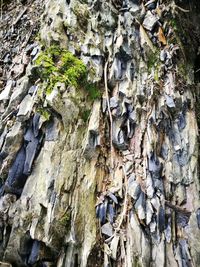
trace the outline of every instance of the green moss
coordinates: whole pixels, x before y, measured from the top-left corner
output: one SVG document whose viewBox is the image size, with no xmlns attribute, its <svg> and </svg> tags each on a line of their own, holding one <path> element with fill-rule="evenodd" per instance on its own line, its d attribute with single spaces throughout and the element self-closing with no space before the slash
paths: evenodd
<svg viewBox="0 0 200 267">
<path fill-rule="evenodd" d="M 85 88 L 88 93 L 90 99 L 92 100 L 99 99 L 101 96 L 101 94 L 96 85 L 91 83 L 87 83 L 85 87 Z"/>
<path fill-rule="evenodd" d="M 159 70 L 160 69 L 156 68 L 154 74 L 154 79 L 155 81 L 159 81 Z"/>
<path fill-rule="evenodd" d="M 136 257 L 133 259 L 134 261 L 132 265 L 134 267 L 141 267 L 141 263 L 139 261 L 138 257 Z"/>
<path fill-rule="evenodd" d="M 147 65 L 149 72 L 159 61 L 159 53 L 158 51 L 154 52 L 152 51 L 150 52 L 149 53 L 147 59 Z"/>
<path fill-rule="evenodd" d="M 90 109 L 88 109 L 84 110 L 81 114 L 81 118 L 82 118 L 84 122 L 88 122 L 87 121 L 90 115 L 91 111 Z"/>
<path fill-rule="evenodd" d="M 51 115 L 51 114 L 48 110 L 47 108 L 38 108 L 37 111 L 41 116 L 43 116 L 46 121 L 48 121 L 50 119 Z"/>
<path fill-rule="evenodd" d="M 43 52 L 41 52 L 35 62 L 38 67 L 38 74 L 42 80 L 48 80 L 48 85 L 49 83 L 48 90 L 52 89 L 56 82 L 60 82 L 73 86 L 77 88 L 80 84 L 82 79 L 86 77 L 87 72 L 86 67 L 80 59 L 76 58 L 73 54 L 66 50 L 60 48 L 56 46 L 52 46 Z"/>
<path fill-rule="evenodd" d="M 76 57 L 70 52 L 57 46 L 52 46 L 45 50 L 41 52 L 38 57 L 35 61 L 35 63 L 38 68 L 37 72 L 40 79 L 44 82 L 46 82 L 46 88 L 45 93 L 50 94 L 54 87 L 57 82 L 63 83 L 67 86 L 72 86 L 78 89 L 85 89 L 86 92 L 91 100 L 93 100 L 100 97 L 100 93 L 97 88 L 96 84 L 88 83 L 87 80 L 88 72 L 86 67 L 82 61 Z"/>
</svg>

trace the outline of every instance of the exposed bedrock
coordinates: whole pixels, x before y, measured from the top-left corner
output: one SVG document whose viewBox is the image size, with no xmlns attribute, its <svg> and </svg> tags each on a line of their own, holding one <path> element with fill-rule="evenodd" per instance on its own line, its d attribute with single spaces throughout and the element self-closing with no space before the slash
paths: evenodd
<svg viewBox="0 0 200 267">
<path fill-rule="evenodd" d="M 198 111 L 199 69 L 199 4 L 195 1 L 140 1 L 128 0 L 110 1 L 46 0 L 44 6 L 37 40 L 23 43 L 23 55 L 28 57 L 23 71 L 14 76 L 8 55 L 2 64 L 5 78 L 0 93 L 0 175 L 1 179 L 0 198 L 0 266 L 5 266 L 112 267 L 151 267 L 200 267 L 200 207 L 198 162 L 199 154 L 198 147 L 199 115 Z M 14 22 L 13 28 L 25 17 L 21 12 Z M 21 5 L 30 8 L 29 1 L 22 1 Z M 6 10 L 3 9 L 2 18 L 6 18 Z"/>
</svg>

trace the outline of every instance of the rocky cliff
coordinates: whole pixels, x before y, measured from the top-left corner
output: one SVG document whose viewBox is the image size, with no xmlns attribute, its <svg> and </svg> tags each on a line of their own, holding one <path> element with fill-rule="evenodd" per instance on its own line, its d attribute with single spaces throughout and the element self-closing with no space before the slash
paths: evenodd
<svg viewBox="0 0 200 267">
<path fill-rule="evenodd" d="M 0 200 L 0 266 L 21 266 L 96 267 L 140 267 L 181 267 L 200 266 L 200 210 L 198 165 L 199 83 L 200 79 L 199 46 L 199 15 L 200 7 L 198 1 L 186 1 L 92 0 L 72 0 L 18 1 L 14 3 L 3 0 L 1 6 L 1 40 L 0 123 L 0 175 L 1 179 Z"/>
</svg>

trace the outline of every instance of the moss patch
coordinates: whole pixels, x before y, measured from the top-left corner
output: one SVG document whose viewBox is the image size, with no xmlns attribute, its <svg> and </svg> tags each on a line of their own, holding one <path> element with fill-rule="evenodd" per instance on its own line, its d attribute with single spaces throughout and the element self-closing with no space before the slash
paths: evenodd
<svg viewBox="0 0 200 267">
<path fill-rule="evenodd" d="M 81 113 L 81 118 L 82 118 L 84 122 L 88 122 L 87 121 L 90 115 L 91 111 L 92 110 L 87 109 L 85 110 Z"/>
<path fill-rule="evenodd" d="M 97 88 L 96 84 L 90 83 L 87 82 L 88 71 L 86 67 L 82 61 L 70 52 L 57 46 L 52 46 L 45 50 L 41 52 L 35 61 L 37 67 L 37 73 L 42 82 L 46 83 L 45 92 L 47 94 L 51 93 L 54 87 L 57 82 L 64 83 L 66 87 L 71 86 L 75 87 L 77 89 L 84 89 L 90 99 L 93 100 L 100 97 L 100 93 Z"/>
<path fill-rule="evenodd" d="M 37 112 L 43 117 L 45 117 L 43 118 L 47 121 L 49 121 L 51 116 L 51 112 L 46 108 L 41 107 L 37 109 Z"/>
<path fill-rule="evenodd" d="M 151 71 L 152 68 L 159 63 L 160 59 L 159 58 L 159 51 L 156 50 L 154 53 L 153 51 L 149 52 L 149 53 L 147 57 L 147 66 L 149 71 Z"/>
<path fill-rule="evenodd" d="M 66 50 L 60 48 L 56 46 L 52 46 L 43 52 L 41 52 L 35 62 L 35 64 L 39 67 L 39 71 L 38 74 L 42 80 L 48 80 L 49 87 L 52 88 L 55 84 L 56 82 L 60 82 L 73 86 L 77 88 L 82 79 L 86 76 L 87 72 L 86 67 L 80 59 L 76 58 L 73 54 Z"/>
</svg>

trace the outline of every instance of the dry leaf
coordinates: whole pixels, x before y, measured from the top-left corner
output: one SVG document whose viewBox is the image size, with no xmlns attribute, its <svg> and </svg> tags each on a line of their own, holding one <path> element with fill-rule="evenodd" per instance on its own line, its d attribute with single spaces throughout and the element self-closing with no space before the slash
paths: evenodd
<svg viewBox="0 0 200 267">
<path fill-rule="evenodd" d="M 165 36 L 161 27 L 159 27 L 158 34 L 158 40 L 164 45 L 168 44 L 167 43 Z"/>
</svg>

